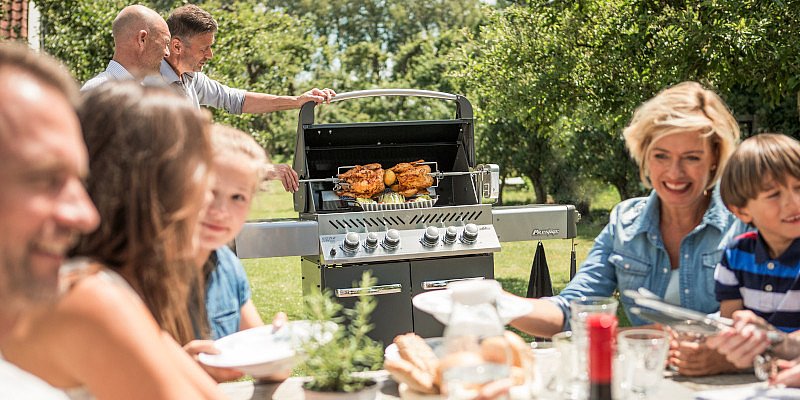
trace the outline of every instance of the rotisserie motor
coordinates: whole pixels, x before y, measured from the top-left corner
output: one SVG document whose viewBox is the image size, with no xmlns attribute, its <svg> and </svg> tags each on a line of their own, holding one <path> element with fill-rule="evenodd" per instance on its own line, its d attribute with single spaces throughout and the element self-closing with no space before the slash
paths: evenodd
<svg viewBox="0 0 800 400">
<path fill-rule="evenodd" d="M 362 166 L 357 165 L 353 168 L 339 175 L 338 178 L 341 183 L 341 190 L 337 191 L 337 195 L 358 198 L 370 198 L 383 192 L 385 188 L 384 183 L 384 171 L 379 163 L 373 163 Z"/>
<path fill-rule="evenodd" d="M 400 163 L 389 169 L 396 175 L 396 183 L 389 186 L 392 190 L 399 193 L 405 197 L 410 197 L 419 194 L 428 194 L 427 188 L 434 184 L 433 177 L 429 175 L 431 171 L 430 165 L 422 164 L 425 160 L 420 160 L 409 163 Z"/>
</svg>

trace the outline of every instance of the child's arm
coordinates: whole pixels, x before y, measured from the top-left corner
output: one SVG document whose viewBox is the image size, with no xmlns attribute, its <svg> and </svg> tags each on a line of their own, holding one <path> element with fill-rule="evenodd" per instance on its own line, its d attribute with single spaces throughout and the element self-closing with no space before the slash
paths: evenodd
<svg viewBox="0 0 800 400">
<path fill-rule="evenodd" d="M 731 318 L 733 313 L 733 312 L 744 309 L 743 304 L 743 300 L 739 299 L 734 299 L 730 300 L 722 300 L 720 303 L 720 316 L 726 318 Z"/>
</svg>

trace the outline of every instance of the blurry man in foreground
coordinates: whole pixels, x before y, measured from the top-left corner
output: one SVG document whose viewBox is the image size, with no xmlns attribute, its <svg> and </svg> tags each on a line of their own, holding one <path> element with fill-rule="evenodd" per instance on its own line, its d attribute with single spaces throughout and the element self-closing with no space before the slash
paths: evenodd
<svg viewBox="0 0 800 400">
<path fill-rule="evenodd" d="M 88 157 L 75 110 L 78 93 L 76 83 L 57 63 L 48 57 L 35 54 L 26 48 L 11 44 L 0 44 L 0 188 L 0 259 L 0 346 L 13 329 L 25 329 L 16 323 L 21 315 L 37 307 L 46 306 L 57 297 L 58 289 L 58 274 L 66 253 L 80 234 L 95 230 L 99 217 L 84 188 L 82 181 L 88 173 Z M 63 394 L 55 391 L 37 378 L 15 367 L 0 357 L 0 398 L 35 399 L 63 398 Z"/>
</svg>

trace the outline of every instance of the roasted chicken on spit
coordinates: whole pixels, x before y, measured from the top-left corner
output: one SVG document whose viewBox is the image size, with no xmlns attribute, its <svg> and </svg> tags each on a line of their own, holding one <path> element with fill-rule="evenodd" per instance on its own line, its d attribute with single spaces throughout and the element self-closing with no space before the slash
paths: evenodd
<svg viewBox="0 0 800 400">
<path fill-rule="evenodd" d="M 389 186 L 392 190 L 399 193 L 405 197 L 410 197 L 419 194 L 428 194 L 427 188 L 433 185 L 434 181 L 432 176 L 430 176 L 431 170 L 430 165 L 422 164 L 425 160 L 419 160 L 408 163 L 400 163 L 389 169 L 396 177 L 396 183 Z"/>
<path fill-rule="evenodd" d="M 370 198 L 383 192 L 385 188 L 384 183 L 384 171 L 381 165 L 377 163 L 362 165 L 357 165 L 351 169 L 337 176 L 342 190 L 336 191 L 337 195 L 358 198 Z"/>
</svg>

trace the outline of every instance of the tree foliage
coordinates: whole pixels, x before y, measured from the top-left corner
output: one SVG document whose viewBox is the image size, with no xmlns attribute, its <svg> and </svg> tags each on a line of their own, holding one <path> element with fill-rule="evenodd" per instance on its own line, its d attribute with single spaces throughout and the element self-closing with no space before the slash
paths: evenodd
<svg viewBox="0 0 800 400">
<path fill-rule="evenodd" d="M 513 165 L 538 185 L 548 186 L 536 192 L 558 193 L 564 178 L 546 183 L 536 182 L 535 176 L 559 174 L 559 160 L 567 160 L 577 178 L 598 179 L 615 186 L 624 198 L 641 192 L 635 167 L 625 154 L 620 134 L 636 106 L 663 88 L 685 80 L 697 80 L 717 90 L 730 104 L 738 117 L 756 116 L 758 130 L 778 129 L 793 134 L 798 132 L 797 104 L 798 82 L 798 20 L 800 9 L 797 2 L 764 2 L 607 0 L 566 2 L 537 1 L 492 11 L 490 20 L 472 40 L 476 45 L 466 58 L 471 74 L 464 76 L 471 90 L 480 94 L 485 118 L 501 118 L 518 121 L 525 131 L 518 148 L 525 149 L 530 157 L 554 158 L 543 165 L 529 162 Z M 495 143 L 508 133 L 487 130 L 488 141 Z M 540 149 L 539 143 L 546 143 L 550 152 Z"/>
<path fill-rule="evenodd" d="M 266 0 L 262 2 L 205 0 L 198 4 L 212 13 L 220 24 L 214 58 L 206 66 L 209 76 L 231 86 L 275 94 L 297 94 L 313 86 L 334 88 L 338 92 L 377 88 L 419 88 L 467 95 L 475 107 L 478 160 L 500 164 L 504 175 L 524 175 L 533 183 L 537 201 L 581 202 L 587 195 L 587 181 L 613 185 L 623 198 L 643 193 L 635 166 L 626 153 L 620 134 L 637 105 L 663 88 L 685 80 L 697 80 L 719 92 L 742 122 L 747 133 L 771 130 L 799 135 L 798 102 L 800 87 L 800 0 L 684 1 L 621 0 L 529 1 L 499 0 L 493 6 L 479 0 L 433 0 L 428 2 L 391 0 Z M 81 82 L 103 70 L 112 55 L 111 20 L 126 3 L 115 0 L 102 2 L 41 0 L 45 49 L 63 60 Z M 414 98 L 367 98 L 316 107 L 319 122 L 346 122 L 452 118 L 455 107 L 446 101 Z M 292 111 L 263 116 L 215 114 L 216 118 L 252 133 L 274 154 L 292 156 L 297 114 Z M 165 16 L 182 0 L 156 0 L 143 2 Z"/>
</svg>

